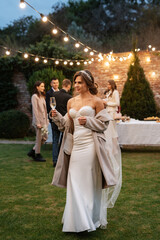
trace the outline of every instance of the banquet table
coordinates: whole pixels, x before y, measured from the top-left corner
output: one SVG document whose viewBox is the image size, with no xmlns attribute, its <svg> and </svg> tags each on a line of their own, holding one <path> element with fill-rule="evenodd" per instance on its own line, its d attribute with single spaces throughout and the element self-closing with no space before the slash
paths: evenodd
<svg viewBox="0 0 160 240">
<path fill-rule="evenodd" d="M 129 121 L 116 123 L 116 126 L 118 135 L 118 139 L 120 146 L 160 146 L 160 123 L 158 123 L 154 121 L 141 121 L 133 119 L 132 119 Z M 46 143 L 52 143 L 52 134 L 51 125 L 49 124 L 48 128 L 49 134 Z"/>
<path fill-rule="evenodd" d="M 118 138 L 119 144 L 123 146 L 128 145 L 153 146 L 160 146 L 160 123 L 158 123 L 155 121 L 141 121 L 133 119 L 129 120 L 131 121 L 121 122 L 117 123 L 116 126 L 118 134 Z"/>
</svg>

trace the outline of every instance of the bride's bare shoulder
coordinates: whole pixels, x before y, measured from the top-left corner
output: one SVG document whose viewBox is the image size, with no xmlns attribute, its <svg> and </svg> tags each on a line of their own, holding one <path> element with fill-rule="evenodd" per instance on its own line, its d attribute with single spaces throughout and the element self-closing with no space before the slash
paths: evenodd
<svg viewBox="0 0 160 240">
<path fill-rule="evenodd" d="M 95 108 L 97 113 L 103 109 L 104 109 L 104 105 L 102 99 L 96 96 L 94 96 L 94 102 Z"/>
<path fill-rule="evenodd" d="M 69 108 L 73 106 L 75 103 L 76 102 L 78 101 L 78 96 L 74 97 L 69 99 L 67 104 Z"/>
</svg>

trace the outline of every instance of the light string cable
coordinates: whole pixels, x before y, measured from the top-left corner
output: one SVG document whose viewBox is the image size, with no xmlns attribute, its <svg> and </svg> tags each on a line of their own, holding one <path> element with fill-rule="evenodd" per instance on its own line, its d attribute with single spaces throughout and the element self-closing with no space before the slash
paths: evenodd
<svg viewBox="0 0 160 240">
<path fill-rule="evenodd" d="M 77 47 L 78 49 L 79 45 L 80 45 L 86 48 L 84 48 L 84 51 L 87 52 L 90 50 L 91 51 L 90 54 L 92 56 L 95 54 L 93 53 L 100 54 L 102 55 L 103 54 L 97 51 L 98 50 L 93 49 L 87 45 L 83 43 L 77 39 L 73 37 L 73 36 L 66 32 L 61 28 L 59 27 L 54 23 L 47 17 L 43 14 L 41 13 L 37 10 L 31 5 L 26 1 L 24 0 L 20 0 L 20 4 L 23 4 L 23 8 L 25 7 L 24 5 L 25 3 L 40 15 L 41 19 L 45 22 L 47 22 L 47 21 L 52 25 L 55 27 L 64 34 L 65 34 L 65 36 L 71 39 L 77 43 L 74 45 L 78 44 Z"/>
<path fill-rule="evenodd" d="M 27 59 L 30 57 L 28 56 L 35 57 L 34 61 L 39 62 L 40 59 L 43 59 L 43 63 L 47 63 L 49 61 L 47 60 L 55 61 L 55 64 L 57 65 L 60 63 L 58 62 L 63 62 L 64 65 L 70 64 L 68 65 L 72 66 L 75 62 L 75 64 L 80 65 L 82 63 L 84 63 L 84 65 L 90 64 L 93 62 L 88 59 L 86 60 L 82 59 L 78 60 L 72 59 L 65 59 L 52 57 L 52 58 L 50 57 L 40 56 L 36 54 L 29 53 L 25 51 L 17 50 L 11 48 L 5 47 L 7 46 L 0 45 L 0 49 L 1 48 L 5 50 L 5 54 L 8 56 L 12 55 L 11 54 L 11 52 L 13 52 L 17 53 L 22 54 L 25 59 Z"/>
</svg>

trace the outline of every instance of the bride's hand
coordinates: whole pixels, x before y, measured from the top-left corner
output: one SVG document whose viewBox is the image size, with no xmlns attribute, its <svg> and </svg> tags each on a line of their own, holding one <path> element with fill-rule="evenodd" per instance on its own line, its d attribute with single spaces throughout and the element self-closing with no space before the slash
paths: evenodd
<svg viewBox="0 0 160 240">
<path fill-rule="evenodd" d="M 85 125 L 86 123 L 86 117 L 82 116 L 78 118 L 79 124 L 81 125 Z"/>
<path fill-rule="evenodd" d="M 57 116 L 57 112 L 54 108 L 54 110 L 51 110 L 51 117 L 56 117 Z"/>
</svg>

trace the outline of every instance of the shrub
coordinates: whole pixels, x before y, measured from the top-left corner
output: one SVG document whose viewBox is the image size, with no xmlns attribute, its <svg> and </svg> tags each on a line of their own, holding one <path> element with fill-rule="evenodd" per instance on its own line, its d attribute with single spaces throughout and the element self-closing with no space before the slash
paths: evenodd
<svg viewBox="0 0 160 240">
<path fill-rule="evenodd" d="M 131 117 L 136 119 L 143 120 L 145 117 L 154 116 L 156 115 L 156 106 L 153 93 L 150 87 L 150 85 L 145 76 L 143 69 L 140 65 L 138 57 L 136 52 L 134 50 L 133 55 L 133 59 L 129 68 L 127 81 L 126 82 L 123 89 L 121 100 L 121 108 L 122 114 L 126 114 Z"/>
<path fill-rule="evenodd" d="M 9 138 L 7 139 L 16 138 L 23 138 L 27 133 L 30 126 L 30 121 L 27 115 L 24 113 L 20 111 L 14 110 L 9 110 L 0 113 L 0 138 Z"/>
<path fill-rule="evenodd" d="M 9 60 L 9 59 L 4 58 L 0 58 L 0 87 L 1 91 L 0 98 L 0 112 L 6 111 L 14 108 L 17 107 L 18 103 L 17 98 L 18 89 L 16 88 L 12 82 L 13 68 L 10 66 L 11 64 Z"/>
<path fill-rule="evenodd" d="M 54 70 L 51 68 L 45 68 L 47 69 L 40 70 L 33 73 L 31 77 L 30 77 L 27 86 L 28 84 L 28 89 L 31 95 L 32 95 L 34 87 L 35 82 L 38 81 L 43 81 L 45 84 L 45 88 L 46 92 L 51 88 L 50 83 L 52 78 L 56 78 L 59 79 L 60 85 L 60 87 L 63 80 L 66 77 L 63 74 L 63 72 L 58 70 Z"/>
</svg>

